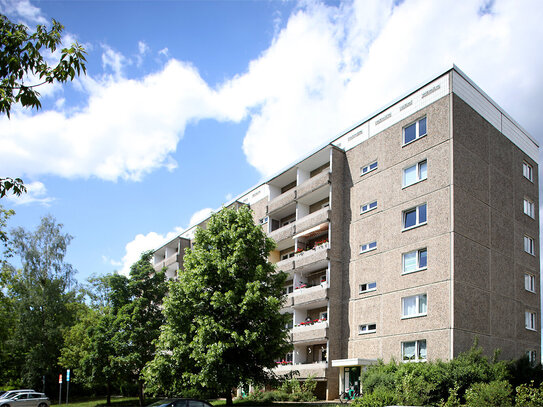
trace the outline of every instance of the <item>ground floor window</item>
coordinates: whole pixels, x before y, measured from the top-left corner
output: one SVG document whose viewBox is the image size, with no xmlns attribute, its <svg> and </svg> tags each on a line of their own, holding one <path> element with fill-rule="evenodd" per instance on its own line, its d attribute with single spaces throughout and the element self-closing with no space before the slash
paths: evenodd
<svg viewBox="0 0 543 407">
<path fill-rule="evenodd" d="M 402 360 L 405 362 L 415 362 L 426 361 L 427 355 L 426 340 L 415 340 L 417 341 L 402 342 Z"/>
</svg>

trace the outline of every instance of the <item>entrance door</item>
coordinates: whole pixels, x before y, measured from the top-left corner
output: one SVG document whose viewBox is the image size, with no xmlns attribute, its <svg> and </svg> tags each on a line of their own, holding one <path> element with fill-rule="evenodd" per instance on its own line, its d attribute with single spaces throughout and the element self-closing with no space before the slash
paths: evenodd
<svg viewBox="0 0 543 407">
<path fill-rule="evenodd" d="M 352 390 L 359 394 L 360 392 L 360 366 L 356 366 L 352 367 L 344 367 L 344 387 L 343 391 L 348 392 Z"/>
</svg>

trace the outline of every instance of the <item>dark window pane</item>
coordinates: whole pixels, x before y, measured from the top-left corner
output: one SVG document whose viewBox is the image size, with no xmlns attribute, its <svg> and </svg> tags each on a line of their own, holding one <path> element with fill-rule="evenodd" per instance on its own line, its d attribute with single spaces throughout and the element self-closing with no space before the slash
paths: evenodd
<svg viewBox="0 0 543 407">
<path fill-rule="evenodd" d="M 426 222 L 427 218 L 426 208 L 426 204 L 424 205 L 423 205 L 418 208 L 419 212 L 419 223 L 423 223 Z"/>
<path fill-rule="evenodd" d="M 409 126 L 404 129 L 404 143 L 407 143 L 411 141 L 415 140 L 416 136 L 416 123 Z"/>
<path fill-rule="evenodd" d="M 425 135 L 427 131 L 426 128 L 426 118 L 424 118 L 419 121 L 419 136 Z"/>
<path fill-rule="evenodd" d="M 416 211 L 414 208 L 413 210 L 407 211 L 404 216 L 405 217 L 404 222 L 404 227 L 407 228 L 415 225 L 416 223 Z"/>
<path fill-rule="evenodd" d="M 371 242 L 373 243 L 369 243 L 369 248 L 372 249 L 370 248 L 375 248 L 377 244 L 376 242 Z"/>
<path fill-rule="evenodd" d="M 427 267 L 427 250 L 420 250 L 419 255 L 419 267 L 422 268 Z"/>
<path fill-rule="evenodd" d="M 372 170 L 376 168 L 377 168 L 377 162 L 370 164 L 369 169 Z"/>
</svg>

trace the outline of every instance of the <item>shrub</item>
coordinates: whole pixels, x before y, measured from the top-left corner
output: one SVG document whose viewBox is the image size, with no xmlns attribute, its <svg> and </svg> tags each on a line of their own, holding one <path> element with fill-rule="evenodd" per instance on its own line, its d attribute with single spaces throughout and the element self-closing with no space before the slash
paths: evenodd
<svg viewBox="0 0 543 407">
<path fill-rule="evenodd" d="M 510 384 L 504 380 L 500 381 L 492 381 L 488 383 L 476 383 L 470 386 L 465 395 L 466 403 L 468 407 L 512 407 L 512 389 Z"/>
<path fill-rule="evenodd" d="M 352 403 L 352 407 L 380 407 L 393 405 L 399 403 L 395 391 L 385 387 L 377 386 L 379 387 L 375 387 L 371 393 L 365 393 L 359 398 L 355 399 Z"/>
<path fill-rule="evenodd" d="M 534 381 L 531 381 L 530 384 L 523 384 L 519 385 L 516 389 L 516 396 L 515 401 L 516 406 L 523 407 L 543 407 L 543 383 L 538 387 L 534 386 Z"/>
</svg>

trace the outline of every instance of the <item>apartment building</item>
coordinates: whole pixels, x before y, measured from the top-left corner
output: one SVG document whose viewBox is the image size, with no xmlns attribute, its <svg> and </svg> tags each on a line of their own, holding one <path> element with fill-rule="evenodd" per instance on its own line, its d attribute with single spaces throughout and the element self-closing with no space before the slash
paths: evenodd
<svg viewBox="0 0 543 407">
<path fill-rule="evenodd" d="M 312 375 L 318 379 L 317 391 L 322 398 L 335 399 L 342 390 L 360 387 L 360 372 L 378 359 L 417 362 L 439 359 L 447 360 L 470 348 L 476 338 L 488 354 L 500 348 L 502 358 L 516 358 L 526 354 L 535 362 L 541 358 L 539 244 L 538 143 L 464 74 L 455 66 L 390 104 L 281 173 L 236 198 L 229 205 L 251 205 L 255 219 L 278 244 L 270 259 L 278 269 L 288 274 L 284 312 L 291 315 L 291 339 L 295 350 L 278 362 L 276 373 L 298 372 L 301 379 Z M 196 227 L 205 227 L 205 221 L 186 230 L 154 253 L 155 268 L 167 267 L 169 277 L 174 278 Z"/>
</svg>

